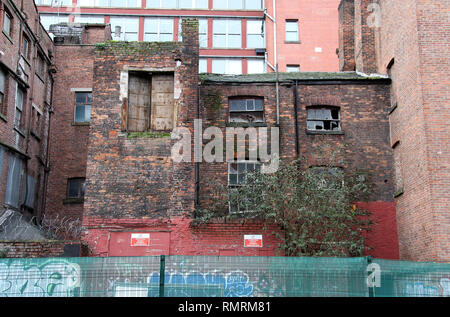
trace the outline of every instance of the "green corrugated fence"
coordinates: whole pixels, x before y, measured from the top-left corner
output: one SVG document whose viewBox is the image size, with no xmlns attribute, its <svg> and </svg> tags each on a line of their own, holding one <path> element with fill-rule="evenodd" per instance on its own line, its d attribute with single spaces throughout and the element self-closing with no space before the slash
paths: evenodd
<svg viewBox="0 0 450 317">
<path fill-rule="evenodd" d="M 65 258 L 15 259 L 0 259 L 0 297 L 168 297 L 313 297 L 430 296 L 450 296 L 450 264 L 434 263 L 420 263 L 362 258 L 230 257 L 194 256 L 156 256 L 152 257 Z"/>
</svg>

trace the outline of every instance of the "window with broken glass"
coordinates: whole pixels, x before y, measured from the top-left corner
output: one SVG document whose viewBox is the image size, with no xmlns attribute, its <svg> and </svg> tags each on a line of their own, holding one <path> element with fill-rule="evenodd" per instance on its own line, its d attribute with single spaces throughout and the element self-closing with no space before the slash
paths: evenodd
<svg viewBox="0 0 450 317">
<path fill-rule="evenodd" d="M 265 123 L 264 112 L 264 98 L 234 98 L 229 100 L 229 123 Z"/>
<path fill-rule="evenodd" d="M 335 107 L 322 107 L 318 108 L 315 107 L 307 109 L 307 130 L 312 131 L 341 131 L 341 125 L 340 112 L 339 108 Z"/>
</svg>

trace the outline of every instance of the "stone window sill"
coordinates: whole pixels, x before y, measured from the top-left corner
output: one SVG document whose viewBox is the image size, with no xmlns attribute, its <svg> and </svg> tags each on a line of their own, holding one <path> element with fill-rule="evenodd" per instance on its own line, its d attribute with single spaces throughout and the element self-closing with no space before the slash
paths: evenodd
<svg viewBox="0 0 450 317">
<path fill-rule="evenodd" d="M 71 204 L 80 204 L 84 203 L 84 198 L 65 198 L 67 199 L 63 199 L 63 203 L 64 205 Z"/>
<path fill-rule="evenodd" d="M 309 135 L 343 135 L 345 134 L 344 131 L 318 131 L 306 130 L 306 134 Z"/>
<path fill-rule="evenodd" d="M 72 122 L 72 124 L 70 125 L 75 126 L 90 126 L 90 122 Z"/>
</svg>

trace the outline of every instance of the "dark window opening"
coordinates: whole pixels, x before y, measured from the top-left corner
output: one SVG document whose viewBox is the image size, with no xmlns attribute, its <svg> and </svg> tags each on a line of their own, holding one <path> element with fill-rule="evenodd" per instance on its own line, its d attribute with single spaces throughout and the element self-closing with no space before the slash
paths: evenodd
<svg viewBox="0 0 450 317">
<path fill-rule="evenodd" d="M 38 55 L 38 58 L 36 70 L 36 74 L 42 79 L 44 79 L 45 69 L 45 63 L 44 58 L 40 55 Z"/>
<path fill-rule="evenodd" d="M 85 178 L 73 178 L 68 180 L 67 198 L 74 199 L 83 199 L 85 194 Z"/>
<path fill-rule="evenodd" d="M 307 109 L 307 130 L 312 131 L 341 131 L 341 123 L 340 112 L 339 108 L 335 107 L 326 107 L 322 108 L 311 108 Z"/>
<path fill-rule="evenodd" d="M 237 98 L 235 99 L 230 99 L 229 104 L 229 121 L 235 123 L 265 123 L 264 114 L 264 102 L 263 98 Z"/>
</svg>

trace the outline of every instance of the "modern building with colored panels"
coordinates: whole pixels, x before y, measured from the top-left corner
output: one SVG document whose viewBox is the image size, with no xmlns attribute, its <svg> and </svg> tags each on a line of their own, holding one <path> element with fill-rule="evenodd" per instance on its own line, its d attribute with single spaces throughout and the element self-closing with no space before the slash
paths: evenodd
<svg viewBox="0 0 450 317">
<path fill-rule="evenodd" d="M 63 22 L 84 23 L 110 23 L 113 40 L 128 41 L 182 41 L 181 17 L 198 18 L 200 25 L 200 50 L 199 73 L 243 74 L 274 72 L 278 65 L 278 71 L 337 71 L 339 67 L 336 51 L 338 47 L 338 10 L 339 0 L 313 0 L 299 1 L 277 0 L 130 0 L 37 0 L 42 23 L 48 31 L 50 25 Z"/>
</svg>

